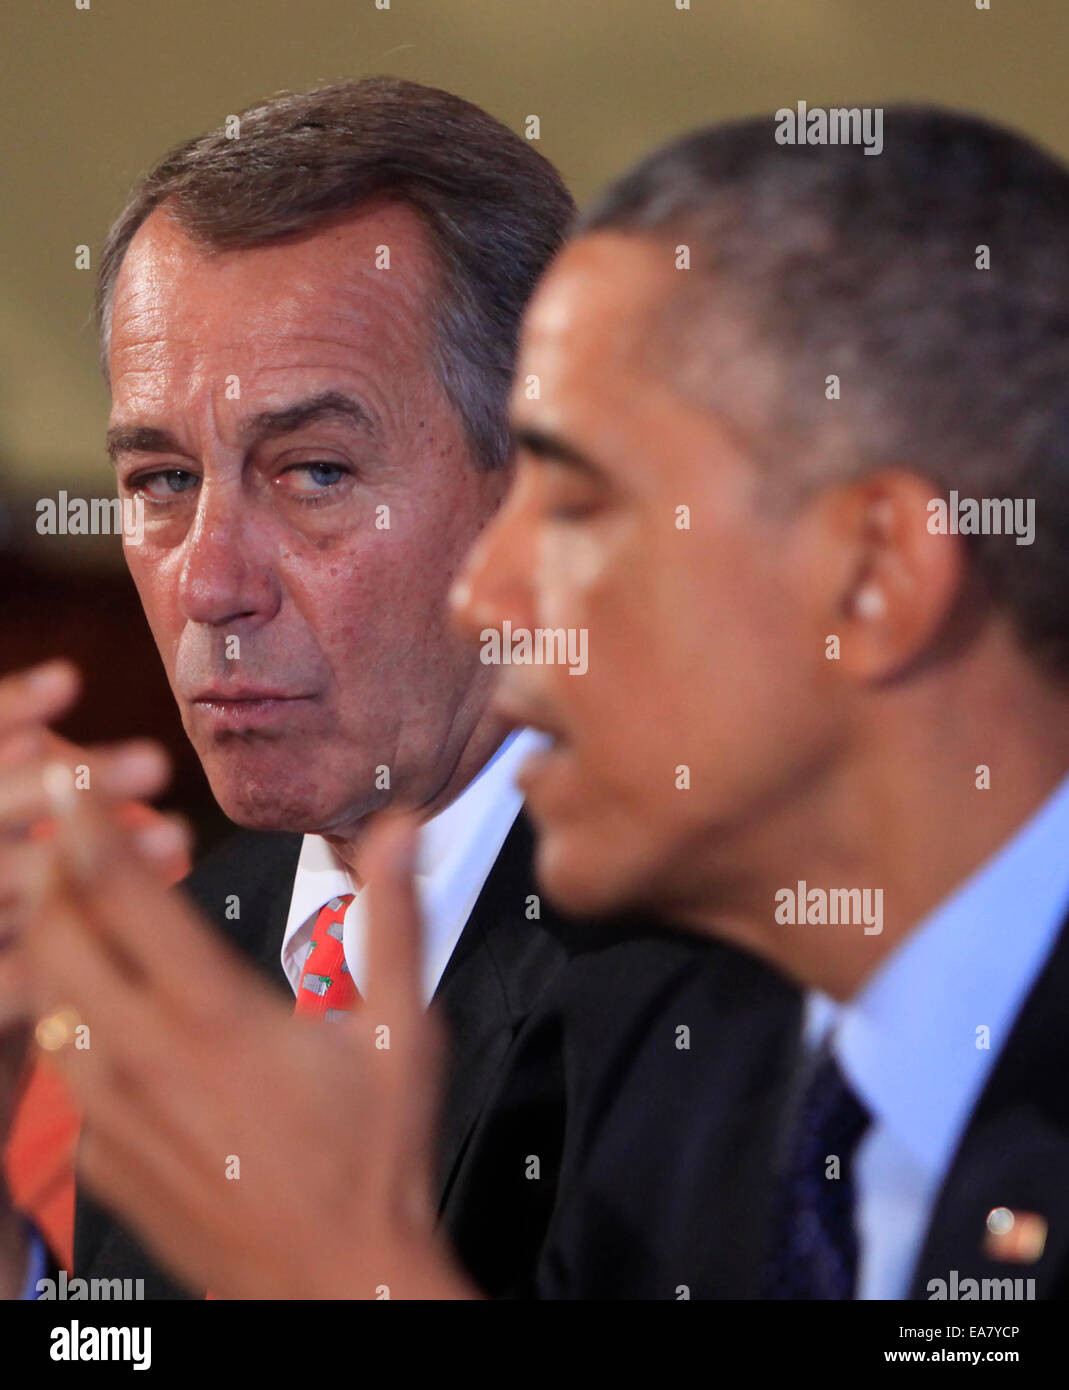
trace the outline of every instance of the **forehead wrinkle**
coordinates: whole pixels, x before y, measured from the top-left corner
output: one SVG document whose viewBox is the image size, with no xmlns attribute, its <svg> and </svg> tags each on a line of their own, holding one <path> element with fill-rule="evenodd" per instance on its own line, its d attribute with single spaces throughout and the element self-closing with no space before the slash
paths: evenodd
<svg viewBox="0 0 1069 1390">
<path fill-rule="evenodd" d="M 345 293 L 362 300 L 374 292 L 386 300 L 390 311 L 378 329 L 386 332 L 401 303 L 415 315 L 421 325 L 433 314 L 443 272 L 423 219 L 417 211 L 402 204 L 371 202 L 330 220 L 297 241 L 288 238 L 245 247 L 212 247 L 192 236 L 166 204 L 154 210 L 132 239 L 117 276 L 112 303 L 113 317 L 161 313 L 183 289 L 212 281 L 225 285 L 228 279 L 260 281 L 265 270 L 285 264 L 284 288 L 271 307 L 288 302 L 301 313 L 317 295 L 325 299 L 324 312 L 329 317 L 346 315 Z M 391 247 L 396 263 L 385 271 L 373 263 L 383 243 Z"/>
<path fill-rule="evenodd" d="M 370 413 L 360 401 L 344 392 L 336 390 L 328 390 L 277 408 L 259 411 L 244 422 L 240 428 L 240 436 L 244 444 L 292 433 L 313 424 L 332 420 L 350 424 L 374 437 L 377 433 L 376 424 Z"/>
<path fill-rule="evenodd" d="M 425 315 L 400 316 L 396 302 L 372 302 L 369 298 L 361 303 L 321 305 L 302 300 L 276 301 L 235 318 L 232 308 L 224 310 L 230 330 L 218 338 L 210 329 L 225 314 L 221 309 L 213 313 L 199 313 L 191 321 L 188 308 L 175 314 L 169 305 L 156 303 L 131 314 L 116 316 L 111 341 L 111 353 L 116 359 L 151 352 L 155 359 L 176 351 L 193 351 L 198 356 L 218 356 L 255 349 L 259 361 L 269 366 L 274 349 L 294 346 L 327 347 L 347 354 L 370 349 L 388 340 L 406 347 L 417 342 L 419 355 L 425 358 L 430 336 Z"/>
</svg>

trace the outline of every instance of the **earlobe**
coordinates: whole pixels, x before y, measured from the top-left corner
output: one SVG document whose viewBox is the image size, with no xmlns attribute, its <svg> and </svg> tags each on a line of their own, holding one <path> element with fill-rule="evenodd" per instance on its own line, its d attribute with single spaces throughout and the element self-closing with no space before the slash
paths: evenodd
<svg viewBox="0 0 1069 1390">
<path fill-rule="evenodd" d="M 930 533 L 926 525 L 932 485 L 928 479 L 904 469 L 891 469 L 869 476 L 858 491 L 859 512 L 855 512 L 855 570 L 846 600 L 846 611 L 855 625 L 848 649 L 869 674 L 907 668 L 938 645 L 961 581 L 961 552 Z"/>
<path fill-rule="evenodd" d="M 885 616 L 887 609 L 887 602 L 882 588 L 872 582 L 862 586 L 855 595 L 852 606 L 856 616 L 863 619 L 876 619 Z"/>
</svg>

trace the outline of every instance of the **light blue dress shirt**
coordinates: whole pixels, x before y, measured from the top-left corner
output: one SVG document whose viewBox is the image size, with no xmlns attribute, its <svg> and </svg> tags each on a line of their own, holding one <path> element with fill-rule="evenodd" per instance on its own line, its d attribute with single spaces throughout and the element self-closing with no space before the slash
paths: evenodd
<svg viewBox="0 0 1069 1390">
<path fill-rule="evenodd" d="M 1068 778 L 994 856 L 942 902 L 892 953 L 854 999 L 839 1005 L 816 991 L 808 999 L 807 1035 L 811 1041 L 828 1034 L 841 1068 L 874 1120 L 858 1148 L 854 1168 L 859 1256 L 858 1299 L 906 1298 L 936 1198 L 974 1107 L 1029 992 L 1053 948 L 1069 908 L 1069 782 Z"/>
</svg>

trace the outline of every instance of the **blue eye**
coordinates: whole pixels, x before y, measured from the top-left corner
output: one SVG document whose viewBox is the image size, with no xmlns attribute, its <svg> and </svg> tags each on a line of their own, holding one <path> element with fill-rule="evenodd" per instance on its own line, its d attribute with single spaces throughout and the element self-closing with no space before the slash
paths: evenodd
<svg viewBox="0 0 1069 1390">
<path fill-rule="evenodd" d="M 141 475 L 131 480 L 129 484 L 131 491 L 143 493 L 152 500 L 166 501 L 168 497 L 188 491 L 200 481 L 198 475 L 183 469 L 169 469 Z"/>
<path fill-rule="evenodd" d="M 292 496 L 301 500 L 310 500 L 336 488 L 339 483 L 350 474 L 350 469 L 343 465 L 324 461 L 312 461 L 288 466 L 279 476 L 278 481 Z"/>
<path fill-rule="evenodd" d="M 318 484 L 325 487 L 337 482 L 347 471 L 338 465 L 327 463 L 317 462 L 300 466 L 307 468 L 310 477 Z"/>
</svg>

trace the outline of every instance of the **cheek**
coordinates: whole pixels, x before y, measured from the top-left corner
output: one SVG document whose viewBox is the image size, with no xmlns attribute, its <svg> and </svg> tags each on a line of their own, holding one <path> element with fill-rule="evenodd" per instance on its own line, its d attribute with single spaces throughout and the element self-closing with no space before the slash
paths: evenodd
<svg viewBox="0 0 1069 1390">
<path fill-rule="evenodd" d="M 158 555 L 146 542 L 136 546 L 124 545 L 124 557 L 151 631 L 166 667 L 170 672 L 185 620 L 180 609 L 178 597 L 178 570 L 170 551 Z"/>
<path fill-rule="evenodd" d="M 303 645 L 310 636 L 333 672 L 336 683 L 357 705 L 401 703 L 448 674 L 448 668 L 477 659 L 474 651 L 456 635 L 446 621 L 449 578 L 443 556 L 411 531 L 398 526 L 396 530 L 375 532 L 333 556 L 317 555 L 289 565 L 284 580 L 291 613 L 280 617 L 276 642 L 287 632 L 295 645 Z"/>
<path fill-rule="evenodd" d="M 589 629 L 591 648 L 595 642 L 607 652 L 617 647 L 616 634 L 632 630 L 645 619 L 635 600 L 648 590 L 644 572 L 650 561 L 643 544 L 648 531 L 634 513 L 621 513 L 614 517 L 575 523 L 546 520 L 538 527 L 531 583 L 536 619 L 540 626 L 585 626 Z"/>
<path fill-rule="evenodd" d="M 539 616 L 548 627 L 569 619 L 569 613 L 580 614 L 604 606 L 607 593 L 611 598 L 612 588 L 605 580 L 612 560 L 612 548 L 608 540 L 591 529 L 569 528 L 554 526 L 543 530 L 539 538 L 534 584 L 538 600 Z"/>
<path fill-rule="evenodd" d="M 710 564 L 707 542 L 686 533 L 645 528 L 643 533 L 547 551 L 544 617 L 588 626 L 588 672 L 581 677 L 554 670 L 554 704 L 562 710 L 580 771 L 601 799 L 615 798 L 634 810 L 660 808 L 660 817 L 675 821 L 706 795 L 716 796 L 725 764 L 745 757 L 765 725 L 775 727 L 775 704 L 790 687 L 791 675 L 778 670 L 785 653 L 779 635 L 784 620 L 773 585 L 755 607 L 756 581 L 745 573 L 745 558 L 724 545 L 722 563 Z M 550 558 L 561 562 L 550 571 Z"/>
</svg>

